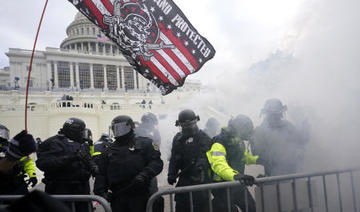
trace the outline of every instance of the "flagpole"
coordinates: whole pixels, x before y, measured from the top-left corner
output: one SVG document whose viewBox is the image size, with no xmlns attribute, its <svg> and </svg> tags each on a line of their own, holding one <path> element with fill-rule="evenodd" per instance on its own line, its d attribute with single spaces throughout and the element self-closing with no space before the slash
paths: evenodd
<svg viewBox="0 0 360 212">
<path fill-rule="evenodd" d="M 33 48 L 31 57 L 30 62 L 28 74 L 26 90 L 25 103 L 25 130 L 27 133 L 27 113 L 28 95 L 29 85 L 31 73 L 32 68 L 32 64 L 35 50 L 38 37 L 41 25 L 44 15 L 45 11 L 47 6 L 48 0 L 46 0 L 42 13 L 39 24 L 38 26 L 36 35 Z"/>
</svg>

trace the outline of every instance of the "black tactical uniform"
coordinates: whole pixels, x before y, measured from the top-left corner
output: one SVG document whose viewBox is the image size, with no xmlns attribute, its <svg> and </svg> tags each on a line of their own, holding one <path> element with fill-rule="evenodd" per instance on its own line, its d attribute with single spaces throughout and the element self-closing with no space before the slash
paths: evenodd
<svg viewBox="0 0 360 212">
<path fill-rule="evenodd" d="M 258 163 L 264 165 L 265 173 L 268 176 L 291 174 L 301 171 L 303 163 L 305 148 L 305 146 L 308 140 L 308 132 L 301 132 L 297 130 L 293 124 L 288 121 L 283 119 L 283 115 L 287 109 L 287 107 L 281 103 L 280 99 L 270 99 L 266 101 L 262 112 L 265 116 L 265 118 L 261 125 L 256 128 L 254 134 L 252 141 L 252 145 L 254 153 L 259 155 Z"/>
<path fill-rule="evenodd" d="M 179 114 L 179 118 L 176 125 L 180 125 L 182 127 L 182 131 L 176 134 L 173 140 L 170 160 L 168 172 L 168 183 L 171 184 L 175 183 L 177 178 L 180 177 L 175 187 L 194 185 L 205 183 L 209 181 L 208 171 L 210 167 L 205 153 L 211 148 L 211 140 L 203 131 L 198 129 L 196 123 L 199 119 L 192 110 L 184 110 Z M 201 211 L 208 212 L 208 196 L 207 191 L 201 191 L 199 192 L 194 192 L 193 197 L 194 211 Z M 189 194 L 180 194 L 175 194 L 176 208 L 176 212 L 190 211 L 190 205 Z"/>
<path fill-rule="evenodd" d="M 95 142 L 94 147 L 94 152 L 92 156 L 93 159 L 98 166 L 99 164 L 100 155 L 112 144 L 112 142 L 111 138 L 109 138 L 108 134 L 103 133 L 103 134 L 99 140 Z"/>
<path fill-rule="evenodd" d="M 113 141 L 109 138 L 108 134 L 103 133 L 103 134 L 99 140 L 95 142 L 94 146 L 94 150 L 95 154 L 99 153 L 100 154 L 105 151 L 105 149 L 109 147 L 112 142 Z"/>
<path fill-rule="evenodd" d="M 141 212 L 145 211 L 147 201 L 149 197 L 149 186 L 150 180 L 160 173 L 163 167 L 163 163 L 160 157 L 160 152 L 154 149 L 152 145 L 152 141 L 148 138 L 140 137 L 135 138 L 133 131 L 134 125 L 132 119 L 127 116 L 117 116 L 112 123 L 112 128 L 116 141 L 100 155 L 99 165 L 100 171 L 95 180 L 94 193 L 102 196 L 108 199 L 111 203 L 112 210 L 120 212 Z M 109 189 L 113 193 L 109 199 Z"/>
<path fill-rule="evenodd" d="M 90 160 L 89 145 L 83 142 L 82 134 L 85 129 L 85 124 L 82 120 L 74 118 L 70 118 L 59 132 L 59 134 L 49 138 L 41 144 L 37 153 L 38 159 L 36 162 L 37 167 L 44 172 L 45 193 L 54 194 L 90 194 L 89 178 L 94 170 L 94 163 Z M 88 211 L 88 205 L 85 203 L 76 203 L 76 211 Z"/>
</svg>

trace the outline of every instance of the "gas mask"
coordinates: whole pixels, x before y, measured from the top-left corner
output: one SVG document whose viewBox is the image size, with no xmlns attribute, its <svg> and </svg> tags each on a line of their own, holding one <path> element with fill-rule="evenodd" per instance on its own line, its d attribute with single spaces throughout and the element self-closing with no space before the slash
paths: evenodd
<svg viewBox="0 0 360 212">
<path fill-rule="evenodd" d="M 179 123 L 179 124 L 181 128 L 181 130 L 184 136 L 187 137 L 194 136 L 198 131 L 199 130 L 197 125 L 196 122 L 197 124 L 197 119 L 193 119 L 195 120 L 185 122 L 183 123 Z"/>
<path fill-rule="evenodd" d="M 268 124 L 271 128 L 277 128 L 281 127 L 282 123 L 282 119 L 283 115 L 282 113 L 267 113 L 266 116 L 266 120 Z"/>
</svg>

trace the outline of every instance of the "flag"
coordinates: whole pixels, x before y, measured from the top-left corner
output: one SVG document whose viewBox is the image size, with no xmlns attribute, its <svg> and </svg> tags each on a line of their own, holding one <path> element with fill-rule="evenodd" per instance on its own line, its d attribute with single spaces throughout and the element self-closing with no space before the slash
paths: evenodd
<svg viewBox="0 0 360 212">
<path fill-rule="evenodd" d="M 164 96 L 183 84 L 187 76 L 196 72 L 209 60 L 215 56 L 215 50 L 206 38 L 202 37 L 192 25 L 178 7 L 170 0 L 68 0 L 91 21 L 101 28 L 103 33 L 118 45 L 123 55 L 133 67 L 137 71 L 157 86 L 161 91 Z"/>
<path fill-rule="evenodd" d="M 97 40 L 102 41 L 100 42 L 105 42 L 109 40 L 106 36 L 103 36 L 100 34 L 97 35 Z"/>
</svg>

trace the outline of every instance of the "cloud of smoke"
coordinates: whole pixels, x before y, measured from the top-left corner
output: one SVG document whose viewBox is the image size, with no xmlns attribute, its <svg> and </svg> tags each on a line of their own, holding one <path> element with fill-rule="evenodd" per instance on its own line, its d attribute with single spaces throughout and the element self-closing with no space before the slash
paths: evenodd
<svg viewBox="0 0 360 212">
<path fill-rule="evenodd" d="M 357 152 L 360 148 L 359 140 L 360 124 L 360 86 L 359 82 L 360 52 L 360 15 L 356 8 L 360 8 L 360 2 L 355 0 L 338 1 L 334 0 L 319 0 L 304 8 L 304 12 L 298 19 L 293 30 L 296 35 L 290 41 L 286 38 L 286 45 L 280 47 L 266 59 L 253 64 L 248 71 L 223 71 L 215 83 L 210 85 L 211 92 L 195 96 L 187 106 L 195 110 L 204 112 L 203 108 L 212 108 L 224 114 L 222 124 L 226 124 L 227 119 L 234 115 L 241 113 L 251 117 L 255 125 L 259 125 L 262 120 L 259 116 L 260 111 L 266 99 L 273 98 L 280 98 L 288 107 L 287 119 L 299 126 L 306 121 L 311 125 L 311 139 L 306 149 L 306 170 L 310 171 L 328 168 L 355 166 L 360 159 Z"/>
</svg>

